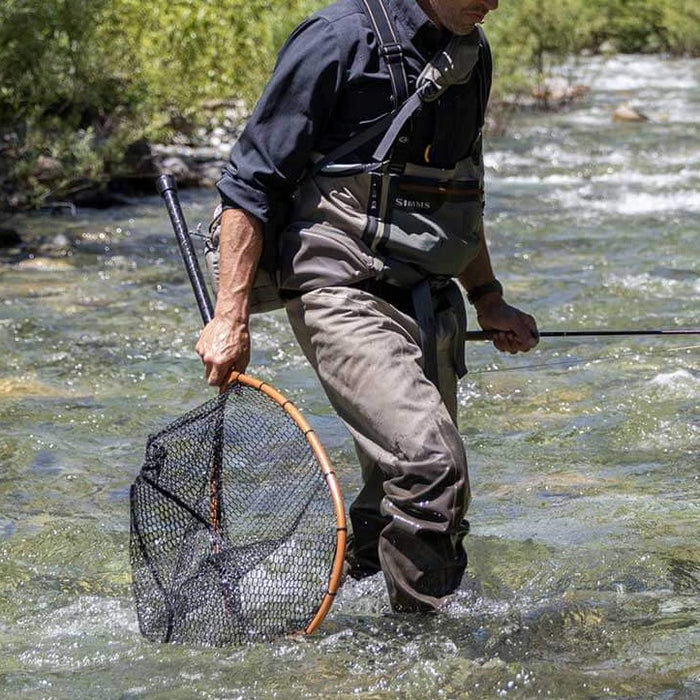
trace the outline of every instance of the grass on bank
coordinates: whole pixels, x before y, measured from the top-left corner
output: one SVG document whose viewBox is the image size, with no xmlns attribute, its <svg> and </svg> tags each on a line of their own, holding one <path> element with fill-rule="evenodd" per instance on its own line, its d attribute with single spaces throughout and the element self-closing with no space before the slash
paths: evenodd
<svg viewBox="0 0 700 700">
<path fill-rule="evenodd" d="M 275 54 L 294 24 L 323 4 L 323 0 L 156 0 L 4 0 L 0 6 L 0 209 L 38 205 L 47 200 L 65 198 L 83 185 L 108 180 L 134 167 L 126 156 L 129 145 L 142 140 L 166 142 L 181 132 L 193 132 L 211 116 L 203 106 L 215 100 L 240 99 L 252 105 L 274 64 Z M 583 51 L 666 52 L 700 56 L 700 8 L 695 0 L 562 0 L 544 5 L 538 0 L 523 0 L 507 4 L 488 18 L 488 31 L 496 55 L 494 99 L 526 93 L 561 58 Z"/>
</svg>

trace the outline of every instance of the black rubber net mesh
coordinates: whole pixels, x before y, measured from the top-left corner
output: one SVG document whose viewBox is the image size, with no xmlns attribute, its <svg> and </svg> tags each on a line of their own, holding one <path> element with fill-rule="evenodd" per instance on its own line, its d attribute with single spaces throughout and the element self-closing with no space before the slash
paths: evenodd
<svg viewBox="0 0 700 700">
<path fill-rule="evenodd" d="M 328 585 L 336 544 L 336 519 L 329 490 L 317 460 L 300 429 L 277 403 L 256 389 L 234 384 L 224 393 L 177 420 L 148 440 L 145 462 L 131 489 L 131 557 L 134 597 L 141 631 L 149 640 L 215 646 L 246 643 L 304 630 L 317 610 Z"/>
</svg>

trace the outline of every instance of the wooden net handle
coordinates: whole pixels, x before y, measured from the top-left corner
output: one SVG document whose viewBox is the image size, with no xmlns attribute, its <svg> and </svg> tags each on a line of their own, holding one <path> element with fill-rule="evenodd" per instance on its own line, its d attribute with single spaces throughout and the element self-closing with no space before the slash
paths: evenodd
<svg viewBox="0 0 700 700">
<path fill-rule="evenodd" d="M 347 540 L 347 524 L 342 494 L 337 476 L 327 455 L 316 433 L 310 426 L 297 407 L 275 388 L 260 380 L 235 371 L 230 373 L 220 390 L 225 391 L 231 384 L 236 383 L 256 389 L 278 404 L 291 418 L 304 435 L 316 458 L 326 482 L 332 500 L 336 522 L 336 546 L 327 588 L 314 616 L 303 631 L 306 634 L 310 634 L 316 630 L 326 616 L 341 585 Z"/>
</svg>

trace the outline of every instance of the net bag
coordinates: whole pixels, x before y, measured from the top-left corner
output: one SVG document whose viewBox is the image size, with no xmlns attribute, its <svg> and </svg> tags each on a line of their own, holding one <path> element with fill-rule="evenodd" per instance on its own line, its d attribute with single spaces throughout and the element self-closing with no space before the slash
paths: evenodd
<svg viewBox="0 0 700 700">
<path fill-rule="evenodd" d="M 223 393 L 171 423 L 147 441 L 145 462 L 131 489 L 131 530 L 130 551 L 134 594 L 140 630 L 151 641 L 213 646 L 231 645 L 270 639 L 293 632 L 312 632 L 324 617 L 339 586 L 345 546 L 345 515 L 337 482 L 318 440 L 293 405 L 264 383 L 241 375 Z"/>
</svg>

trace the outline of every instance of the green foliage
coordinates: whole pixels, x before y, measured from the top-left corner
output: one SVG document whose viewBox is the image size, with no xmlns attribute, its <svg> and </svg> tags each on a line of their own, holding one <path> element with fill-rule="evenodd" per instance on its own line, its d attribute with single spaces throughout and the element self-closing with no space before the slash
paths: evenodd
<svg viewBox="0 0 700 700">
<path fill-rule="evenodd" d="M 489 34 L 499 57 L 505 56 L 504 65 L 524 68 L 528 70 L 534 68 L 541 73 L 546 70 L 547 60 L 577 52 L 585 46 L 588 38 L 586 29 L 587 23 L 588 6 L 577 0 L 563 0 L 547 5 L 546 10 L 542 10 L 542 3 L 538 0 L 522 0 L 506 9 L 490 15 L 487 19 Z"/>
<path fill-rule="evenodd" d="M 700 55 L 700 7 L 696 0 L 564 0 L 544 6 L 538 0 L 522 0 L 503 7 L 487 18 L 487 27 L 495 57 L 495 79 L 494 90 L 496 98 L 531 92 L 533 84 L 547 75 L 553 65 L 560 63 L 563 57 L 586 51 L 652 52 L 667 51 L 678 54 Z"/>
<path fill-rule="evenodd" d="M 199 107 L 204 101 L 240 98 L 250 104 L 254 101 L 272 68 L 277 51 L 292 28 L 310 10 L 313 3 L 303 0 L 229 0 L 223 3 L 218 0 L 154 0 L 146 4 L 139 0 L 114 0 L 98 31 L 105 45 L 128 47 L 128 55 L 122 57 L 129 79 L 141 89 L 143 102 L 151 118 L 149 124 L 151 133 L 157 133 L 169 123 L 172 116 L 183 117 L 196 122 Z"/>
<path fill-rule="evenodd" d="M 145 136 L 150 139 L 169 139 L 178 131 L 195 129 L 207 121 L 203 105 L 212 101 L 241 99 L 251 106 L 264 85 L 279 47 L 295 24 L 326 1 L 322 0 L 151 0 L 4 0 L 0 4 L 0 209 L 3 191 L 27 187 L 35 192 L 26 199 L 33 201 L 58 189 L 69 190 L 73 180 L 83 177 L 106 178 L 119 168 L 120 156 L 127 144 Z M 700 55 L 700 9 L 696 0 L 563 0 L 545 5 L 534 0 L 506 4 L 488 18 L 487 26 L 494 49 L 496 74 L 495 97 L 526 92 L 567 54 L 603 48 L 625 51 L 668 51 Z M 60 181 L 40 186 L 31 179 L 39 156 L 49 156 L 61 162 Z"/>
<path fill-rule="evenodd" d="M 25 118 L 33 119 L 56 115 L 61 117 L 69 126 L 78 127 L 93 124 L 102 115 L 108 115 L 117 105 L 129 103 L 129 95 L 117 96 L 117 89 L 123 85 L 115 79 L 109 60 L 110 56 L 99 47 L 98 29 L 105 0 L 55 0 L 47 2 L 32 0 L 5 0 L 0 9 L 0 119 L 3 123 L 10 119 Z"/>
<path fill-rule="evenodd" d="M 17 190 L 21 192 L 20 203 L 35 204 L 75 179 L 85 176 L 103 178 L 116 151 L 129 141 L 139 129 L 135 121 L 139 107 L 138 93 L 130 81 L 124 81 L 114 66 L 112 52 L 106 50 L 100 39 L 100 28 L 108 0 L 4 0 L 0 8 L 0 138 L 0 182 L 4 191 Z M 53 182 L 44 184 L 36 178 L 38 161 L 43 157 L 58 158 L 62 167 L 53 169 Z"/>
<path fill-rule="evenodd" d="M 178 130 L 194 130 L 203 120 L 201 107 L 207 100 L 242 99 L 251 104 L 259 93 L 273 65 L 278 48 L 296 23 L 322 3 L 309 0 L 233 0 L 223 3 L 212 0 L 92 0 L 4 0 L 0 6 L 0 210 L 3 206 L 3 192 L 21 190 L 20 204 L 34 204 L 62 192 L 69 192 L 77 181 L 105 179 L 120 168 L 119 155 L 129 143 L 141 138 L 168 139 Z M 58 159 L 62 167 L 56 170 L 55 181 L 43 184 L 35 179 L 36 163 L 43 156 Z"/>
<path fill-rule="evenodd" d="M 666 32 L 663 23 L 663 5 L 670 2 L 655 2 L 651 0 L 618 0 L 614 3 L 610 3 L 605 0 L 592 0 L 590 5 L 593 12 L 593 38 L 598 42 L 609 42 L 615 50 L 623 52 L 644 52 L 665 50 L 667 46 Z"/>
<path fill-rule="evenodd" d="M 663 4 L 663 25 L 670 50 L 675 54 L 700 55 L 700 4 L 695 0 L 679 0 Z"/>
</svg>

